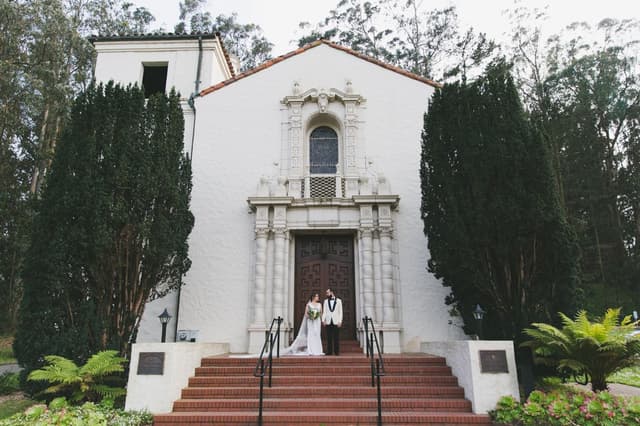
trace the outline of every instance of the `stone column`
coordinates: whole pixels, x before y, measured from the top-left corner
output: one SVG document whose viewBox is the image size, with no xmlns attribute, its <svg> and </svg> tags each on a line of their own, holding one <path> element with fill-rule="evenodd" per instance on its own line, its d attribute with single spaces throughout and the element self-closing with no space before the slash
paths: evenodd
<svg viewBox="0 0 640 426">
<path fill-rule="evenodd" d="M 383 312 L 381 329 L 384 336 L 384 351 L 387 353 L 399 353 L 401 349 L 400 335 L 401 329 L 396 311 L 397 307 L 396 296 L 394 292 L 394 257 L 392 244 L 393 240 L 393 221 L 391 211 L 391 205 L 385 203 L 378 206 L 378 219 L 381 253 L 382 309 Z"/>
<path fill-rule="evenodd" d="M 360 238 L 363 256 L 362 261 L 361 270 L 363 278 L 363 296 L 364 314 L 373 317 L 374 315 L 374 288 L 373 265 L 372 240 L 372 229 L 360 229 Z"/>
<path fill-rule="evenodd" d="M 373 246 L 372 242 L 373 226 L 373 211 L 371 205 L 360 205 L 360 225 L 359 234 L 362 257 L 360 267 L 360 272 L 362 277 L 363 315 L 374 317 L 375 313 L 374 311 L 375 303 L 373 261 Z"/>
<path fill-rule="evenodd" d="M 256 235 L 255 241 L 256 249 L 255 272 L 255 283 L 253 303 L 254 313 L 253 324 L 258 327 L 262 326 L 264 327 L 266 323 L 265 319 L 266 287 L 267 245 L 268 229 L 262 228 L 255 231 Z"/>
<path fill-rule="evenodd" d="M 380 230 L 381 264 L 382 297 L 383 315 L 382 319 L 384 324 L 393 323 L 395 326 L 396 320 L 395 305 L 395 301 L 393 285 L 393 258 L 391 242 L 392 240 L 392 228 L 385 228 Z"/>
<path fill-rule="evenodd" d="M 265 309 L 266 299 L 267 263 L 267 241 L 269 232 L 268 225 L 268 206 L 260 206 L 256 210 L 255 249 L 255 272 L 253 293 L 252 314 L 252 322 L 249 328 L 249 352 L 259 351 L 264 341 L 264 333 L 267 326 L 266 321 Z"/>
<path fill-rule="evenodd" d="M 274 254 L 273 277 L 273 292 L 272 296 L 273 312 L 273 317 L 285 317 L 285 285 L 284 281 L 285 277 L 285 258 L 286 228 L 274 228 Z"/>
<path fill-rule="evenodd" d="M 382 299 L 382 266 L 380 234 L 379 230 L 374 230 L 373 235 L 373 256 L 374 278 L 374 291 L 375 297 L 374 302 L 375 306 L 374 311 L 375 313 L 373 317 L 376 324 L 381 323 L 383 316 L 382 308 L 383 304 Z"/>
</svg>

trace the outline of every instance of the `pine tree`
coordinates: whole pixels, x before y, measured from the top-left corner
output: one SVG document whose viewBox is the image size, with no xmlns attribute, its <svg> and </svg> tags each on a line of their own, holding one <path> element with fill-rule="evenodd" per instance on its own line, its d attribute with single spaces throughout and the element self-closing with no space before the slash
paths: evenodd
<svg viewBox="0 0 640 426">
<path fill-rule="evenodd" d="M 549 154 L 540 134 L 529 122 L 522 108 L 515 85 L 506 65 L 499 61 L 489 67 L 483 76 L 469 85 L 459 84 L 446 85 L 435 93 L 426 116 L 423 135 L 421 171 L 423 196 L 422 211 L 430 253 L 429 268 L 452 291 L 447 303 L 453 304 L 467 324 L 473 324 L 471 312 L 476 303 L 482 305 L 487 312 L 485 335 L 494 338 L 520 339 L 522 329 L 534 321 L 551 321 L 557 311 L 572 311 L 573 290 L 576 283 L 576 247 L 572 233 L 561 210 Z"/>
<path fill-rule="evenodd" d="M 123 88 L 110 83 L 105 86 L 91 87 L 76 99 L 53 162 L 51 172 L 39 204 L 23 272 L 24 294 L 14 348 L 19 362 L 28 372 L 41 366 L 44 354 L 56 354 L 81 363 L 100 350 L 114 349 L 126 356 L 135 337 L 147 300 L 178 288 L 189 266 L 187 238 L 193 226 L 193 217 L 189 210 L 191 183 L 190 161 L 183 153 L 183 117 L 177 93 L 155 95 L 145 103 L 143 91 L 136 87 Z"/>
</svg>

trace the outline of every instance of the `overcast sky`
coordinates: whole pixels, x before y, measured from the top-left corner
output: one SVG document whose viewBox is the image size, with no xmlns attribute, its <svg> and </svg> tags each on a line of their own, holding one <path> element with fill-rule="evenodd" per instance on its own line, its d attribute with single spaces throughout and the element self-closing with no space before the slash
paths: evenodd
<svg viewBox="0 0 640 426">
<path fill-rule="evenodd" d="M 267 39 L 275 45 L 273 52 L 274 56 L 280 55 L 296 48 L 295 41 L 300 34 L 298 27 L 299 22 L 307 21 L 314 25 L 327 16 L 329 11 L 334 8 L 340 0 L 209 0 L 207 8 L 213 16 L 237 12 L 240 23 L 254 23 L 260 25 Z M 593 24 L 606 17 L 621 19 L 628 18 L 640 19 L 640 0 L 523 0 L 518 3 L 528 6 L 542 8 L 548 5 L 549 22 L 548 26 L 550 31 L 558 31 L 567 24 L 577 21 L 584 21 Z M 452 4 L 457 7 L 462 27 L 470 25 L 496 39 L 501 39 L 508 28 L 508 21 L 502 12 L 514 5 L 514 0 L 422 0 L 423 5 L 438 8 Z M 168 31 L 172 31 L 179 13 L 178 0 L 133 0 L 133 3 L 147 7 L 156 18 L 153 28 L 161 26 Z"/>
</svg>

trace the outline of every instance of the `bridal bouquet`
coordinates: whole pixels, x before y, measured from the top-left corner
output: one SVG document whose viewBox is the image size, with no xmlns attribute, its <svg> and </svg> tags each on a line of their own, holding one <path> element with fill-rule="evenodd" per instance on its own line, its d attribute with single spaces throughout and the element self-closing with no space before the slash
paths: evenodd
<svg viewBox="0 0 640 426">
<path fill-rule="evenodd" d="M 312 320 L 314 320 L 320 317 L 320 311 L 316 309 L 310 308 L 309 307 L 308 313 L 308 317 Z"/>
</svg>

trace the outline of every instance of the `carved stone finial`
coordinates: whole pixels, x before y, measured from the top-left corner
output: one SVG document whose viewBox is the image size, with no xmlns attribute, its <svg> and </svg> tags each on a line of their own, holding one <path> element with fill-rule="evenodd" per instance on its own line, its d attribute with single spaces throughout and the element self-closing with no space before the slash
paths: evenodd
<svg viewBox="0 0 640 426">
<path fill-rule="evenodd" d="M 279 176 L 277 179 L 277 183 L 274 196 L 285 196 L 287 195 L 287 191 L 286 186 L 287 178 L 283 176 Z"/>
<path fill-rule="evenodd" d="M 389 183 L 387 179 L 383 174 L 379 173 L 378 176 L 378 194 L 383 195 L 388 195 L 390 194 L 390 190 Z"/>
<path fill-rule="evenodd" d="M 353 92 L 352 82 L 350 79 L 346 81 L 346 85 L 345 92 L 348 94 L 352 94 Z"/>
<path fill-rule="evenodd" d="M 263 197 L 267 197 L 270 195 L 269 184 L 269 179 L 265 176 L 261 176 L 258 188 L 258 194 L 256 195 Z"/>
<path fill-rule="evenodd" d="M 359 177 L 360 189 L 360 195 L 371 195 L 372 193 L 372 187 L 368 177 L 364 176 Z"/>
<path fill-rule="evenodd" d="M 293 95 L 299 95 L 300 93 L 300 85 L 298 81 L 294 81 L 293 86 Z"/>
</svg>

